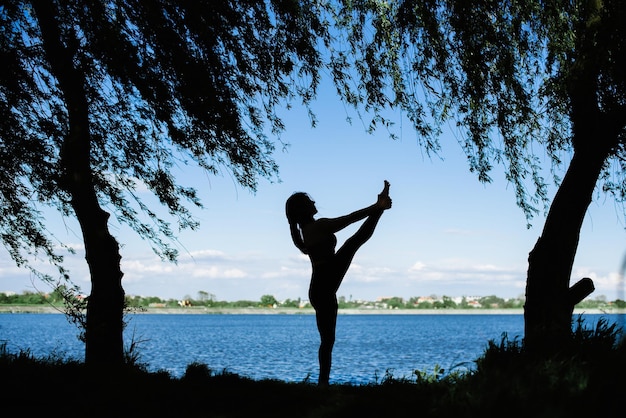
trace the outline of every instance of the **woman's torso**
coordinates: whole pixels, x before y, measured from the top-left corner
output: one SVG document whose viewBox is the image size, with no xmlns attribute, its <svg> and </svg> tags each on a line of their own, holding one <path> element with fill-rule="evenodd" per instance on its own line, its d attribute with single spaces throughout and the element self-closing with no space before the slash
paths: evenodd
<svg viewBox="0 0 626 418">
<path fill-rule="evenodd" d="M 337 241 L 336 237 L 325 221 L 321 219 L 308 224 L 303 227 L 303 238 L 312 266 L 312 273 L 309 294 L 310 298 L 318 298 L 333 294 L 335 289 L 334 270 L 333 263 Z"/>
<path fill-rule="evenodd" d="M 337 242 L 336 236 L 334 234 L 327 226 L 323 219 L 321 219 L 302 226 L 303 240 L 309 256 L 313 264 L 314 265 L 331 261 L 335 253 L 335 249 Z"/>
</svg>

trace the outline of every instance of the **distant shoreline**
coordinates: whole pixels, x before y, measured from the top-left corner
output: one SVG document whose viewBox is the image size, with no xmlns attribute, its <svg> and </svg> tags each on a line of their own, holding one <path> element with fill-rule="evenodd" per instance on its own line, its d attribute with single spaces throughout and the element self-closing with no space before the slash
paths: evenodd
<svg viewBox="0 0 626 418">
<path fill-rule="evenodd" d="M 311 308 L 260 308 L 256 307 L 244 308 L 218 308 L 196 307 L 189 307 L 185 308 L 147 308 L 142 311 L 137 311 L 136 314 L 204 314 L 217 315 L 221 314 L 238 315 L 254 314 L 259 315 L 274 315 L 278 314 L 289 315 L 312 315 L 315 311 Z M 524 313 L 523 309 L 491 309 L 473 308 L 471 309 L 339 309 L 339 315 L 520 315 Z M 63 314 L 62 309 L 43 305 L 22 305 L 18 306 L 0 305 L 0 314 L 27 314 L 32 313 Z M 599 309 L 575 309 L 573 314 L 625 314 L 626 310 L 620 309 L 603 310 Z"/>
</svg>

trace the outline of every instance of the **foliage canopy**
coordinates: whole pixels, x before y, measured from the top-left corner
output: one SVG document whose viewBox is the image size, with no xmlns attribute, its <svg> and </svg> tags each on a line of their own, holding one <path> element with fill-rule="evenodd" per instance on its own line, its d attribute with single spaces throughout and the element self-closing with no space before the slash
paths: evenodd
<svg viewBox="0 0 626 418">
<path fill-rule="evenodd" d="M 319 77 L 320 57 L 316 41 L 329 36 L 325 25 L 319 19 L 312 2 L 254 1 L 221 2 L 119 1 L 57 1 L 38 5 L 48 12 L 38 15 L 31 2 L 14 0 L 0 5 L 0 108 L 0 230 L 3 242 L 18 265 L 29 266 L 29 257 L 42 254 L 64 273 L 61 256 L 55 251 L 55 239 L 47 232 L 41 206 L 51 206 L 67 216 L 74 214 L 63 165 L 64 141 L 73 124 L 67 92 L 61 85 L 73 74 L 80 75 L 89 125 L 90 163 L 93 182 L 100 204 L 151 243 L 158 255 L 174 261 L 177 253 L 169 239 L 175 237 L 171 223 L 159 216 L 140 191 L 147 188 L 169 212 L 179 228 L 197 228 L 188 206 L 203 206 L 195 189 L 178 184 L 173 168 L 195 164 L 215 176 L 230 173 L 241 186 L 254 191 L 259 177 L 275 181 L 279 170 L 271 156 L 276 143 L 268 134 L 278 134 L 284 128 L 277 111 L 298 98 L 306 105 L 313 98 Z M 61 75 L 51 64 L 43 46 L 42 27 L 52 28 L 60 45 L 56 55 L 68 57 L 74 68 Z"/>
<path fill-rule="evenodd" d="M 483 183 L 491 181 L 490 172 L 495 163 L 504 165 L 507 180 L 514 185 L 518 203 L 530 223 L 542 203 L 545 210 L 549 203 L 548 187 L 543 170 L 546 160 L 551 162 L 554 183 L 560 184 L 559 174 L 577 148 L 601 147 L 607 138 L 575 143 L 573 129 L 583 103 L 582 112 L 594 114 L 610 129 L 617 132 L 618 141 L 610 144 L 610 156 L 603 168 L 600 188 L 623 203 L 626 198 L 626 90 L 624 21 L 626 8 L 619 0 L 597 1 L 490 1 L 408 0 L 395 2 L 365 1 L 343 2 L 344 6 L 334 10 L 346 50 L 336 52 L 343 65 L 332 64 L 336 74 L 350 67 L 348 56 L 358 57 L 352 64 L 357 71 L 360 83 L 339 83 L 343 97 L 356 106 L 365 103 L 365 109 L 377 115 L 386 107 L 401 108 L 414 125 L 421 145 L 429 152 L 440 152 L 439 136 L 445 124 L 453 121 L 459 134 L 458 140 L 467 155 L 470 168 Z M 372 128 L 379 122 L 389 125 L 388 119 L 372 119 Z"/>
</svg>

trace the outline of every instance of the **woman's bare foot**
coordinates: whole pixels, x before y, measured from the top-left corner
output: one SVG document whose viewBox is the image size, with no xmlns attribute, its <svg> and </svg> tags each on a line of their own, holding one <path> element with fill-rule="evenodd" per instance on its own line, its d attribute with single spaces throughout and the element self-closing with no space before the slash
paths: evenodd
<svg viewBox="0 0 626 418">
<path fill-rule="evenodd" d="M 390 184 L 387 180 L 384 180 L 384 186 L 383 191 L 379 194 L 382 196 L 389 196 L 389 192 Z"/>
<path fill-rule="evenodd" d="M 391 208 L 392 202 L 391 198 L 389 196 L 389 192 L 390 184 L 386 179 L 384 182 L 384 186 L 383 190 L 378 196 L 378 198 L 377 205 L 383 209 L 387 209 Z"/>
</svg>

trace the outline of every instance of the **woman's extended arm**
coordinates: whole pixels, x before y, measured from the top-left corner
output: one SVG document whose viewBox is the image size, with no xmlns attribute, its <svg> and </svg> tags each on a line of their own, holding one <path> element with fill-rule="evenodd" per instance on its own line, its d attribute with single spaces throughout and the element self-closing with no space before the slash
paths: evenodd
<svg viewBox="0 0 626 418">
<path fill-rule="evenodd" d="M 335 218 L 322 218 L 317 221 L 318 227 L 322 227 L 334 233 L 339 231 L 345 228 L 353 223 L 357 222 L 365 218 L 376 211 L 383 210 L 375 204 L 368 207 L 358 210 L 346 215 Z"/>
<path fill-rule="evenodd" d="M 351 224 L 361 220 L 378 211 L 382 211 L 391 208 L 392 202 L 388 194 L 389 188 L 389 182 L 385 181 L 385 186 L 382 193 L 378 195 L 378 198 L 376 203 L 372 205 L 343 216 L 335 218 L 324 218 L 320 219 L 316 222 L 317 226 L 329 230 L 333 233 L 340 231 Z"/>
</svg>

